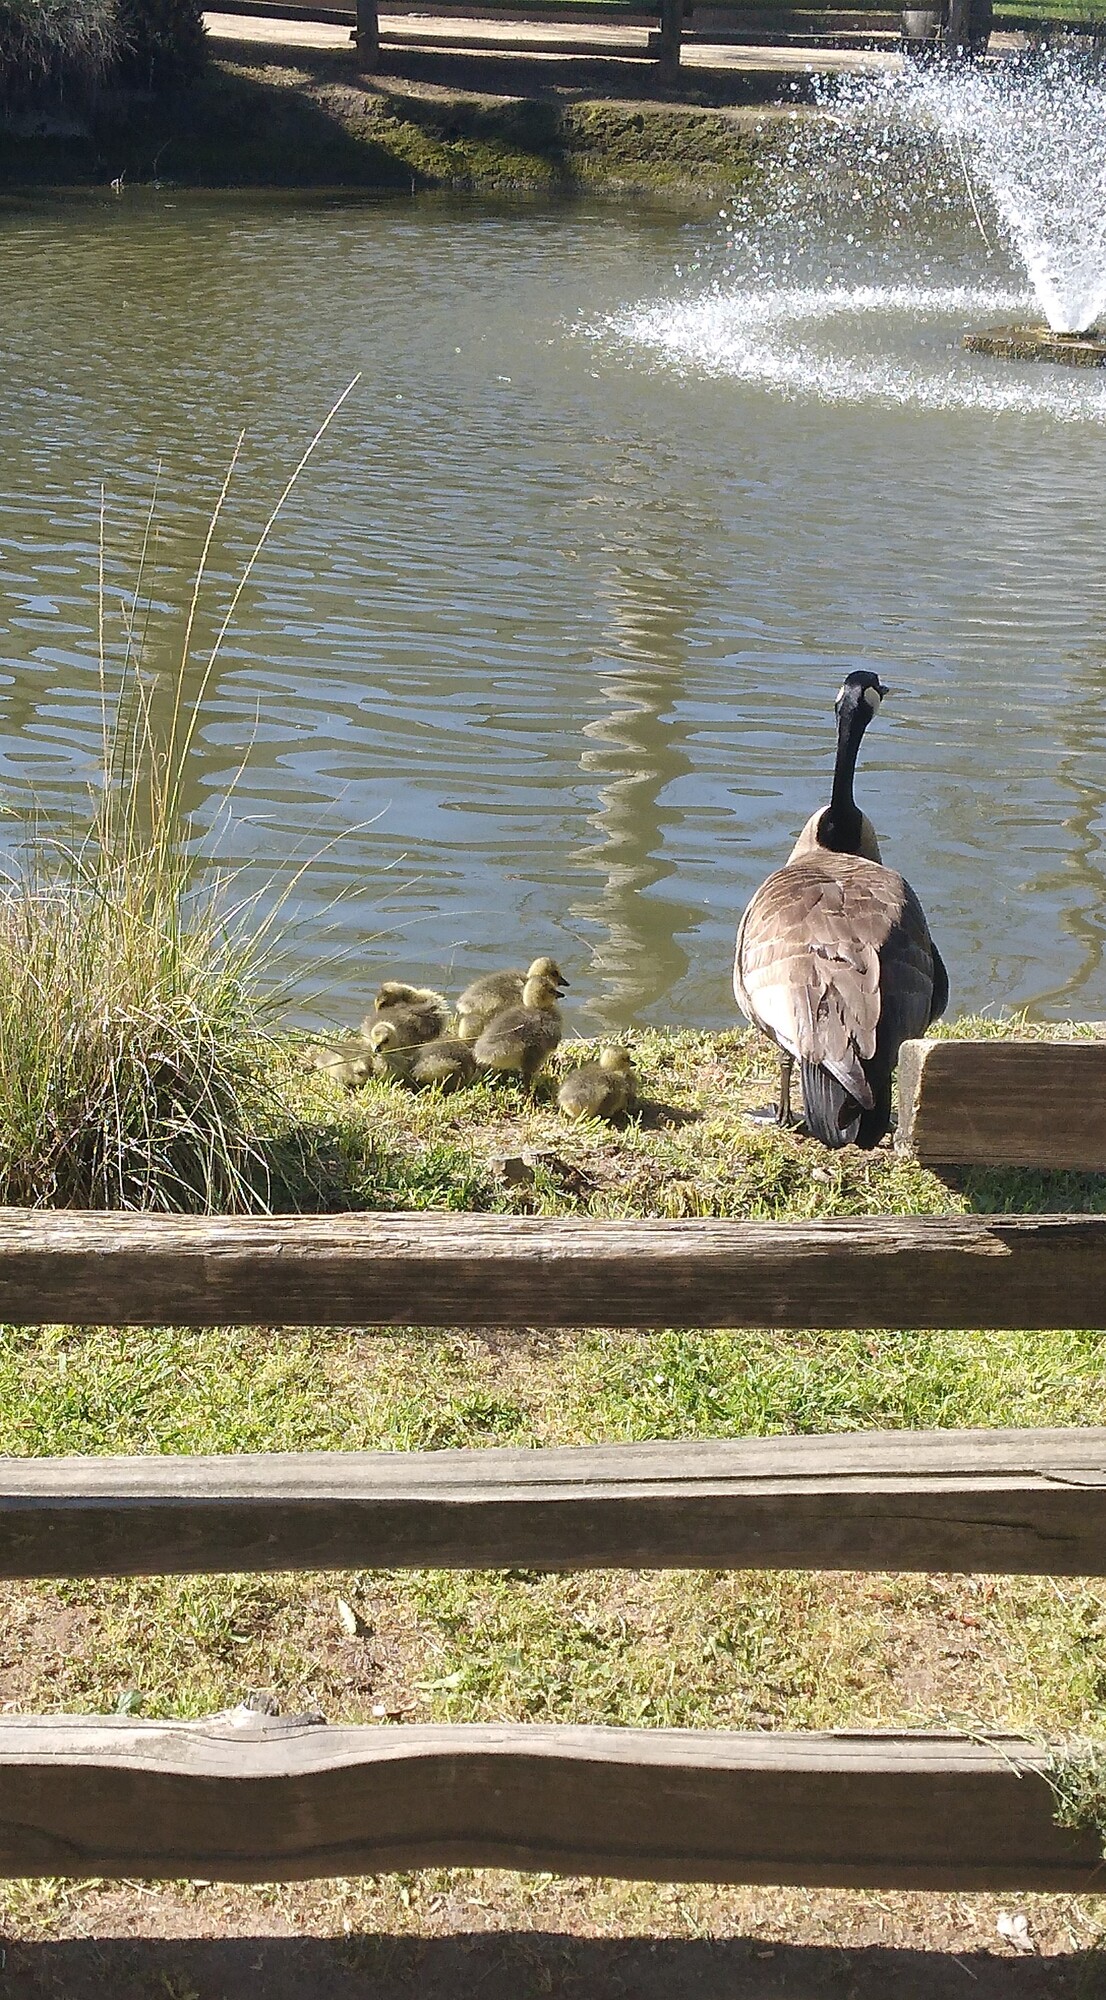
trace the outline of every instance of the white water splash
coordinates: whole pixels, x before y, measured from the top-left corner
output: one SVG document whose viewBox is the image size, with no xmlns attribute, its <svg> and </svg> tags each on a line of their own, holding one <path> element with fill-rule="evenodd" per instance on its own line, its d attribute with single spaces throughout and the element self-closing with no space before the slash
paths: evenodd
<svg viewBox="0 0 1106 2000">
<path fill-rule="evenodd" d="M 1046 55 L 992 66 L 956 65 L 909 72 L 894 82 L 844 93 L 835 109 L 838 116 L 870 128 L 872 121 L 905 116 L 946 146 L 970 180 L 973 197 L 988 197 L 1001 229 L 1025 267 L 1048 325 L 1056 332 L 1079 333 L 1094 328 L 1106 312 L 1106 68 L 1064 55 Z"/>
<path fill-rule="evenodd" d="M 581 330 L 602 343 L 637 350 L 682 373 L 732 378 L 752 387 L 824 401 L 1045 416 L 1056 420 L 1106 422 L 1106 384 L 1095 372 L 986 368 L 960 351 L 961 327 L 1025 310 L 1026 295 L 994 288 L 947 285 L 714 285 L 697 294 L 635 304 Z"/>
<path fill-rule="evenodd" d="M 798 119 L 777 130 L 755 174 L 719 214 L 720 229 L 696 242 L 672 295 L 631 305 L 584 330 L 598 340 L 683 372 L 730 378 L 787 396 L 923 408 L 1037 415 L 1064 422 L 1106 422 L 1106 372 L 997 362 L 962 352 L 963 333 L 1001 320 L 1046 318 L 1057 331 L 1082 331 L 1106 314 L 1106 69 L 1072 57 L 1049 55 L 985 66 L 966 65 L 826 84 L 821 117 Z"/>
</svg>

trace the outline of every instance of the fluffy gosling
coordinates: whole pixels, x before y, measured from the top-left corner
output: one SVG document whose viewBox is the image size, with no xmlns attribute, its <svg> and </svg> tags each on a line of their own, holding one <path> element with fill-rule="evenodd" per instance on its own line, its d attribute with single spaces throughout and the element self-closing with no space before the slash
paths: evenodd
<svg viewBox="0 0 1106 2000">
<path fill-rule="evenodd" d="M 430 989 L 414 987 L 399 981 L 384 981 L 375 995 L 374 1011 L 365 1017 L 361 1031 L 367 1040 L 382 1019 L 396 1025 L 399 1041 L 406 1043 L 428 1042 L 439 1038 L 447 1028 L 450 1012 L 449 1005 L 443 996 Z"/>
<path fill-rule="evenodd" d="M 473 1046 L 477 1063 L 490 1070 L 519 1075 L 526 1087 L 532 1091 L 534 1078 L 560 1042 L 563 1030 L 559 1006 L 560 986 L 549 972 L 528 976 L 524 984 L 521 1005 L 500 1011 L 483 1030 Z"/>
<path fill-rule="evenodd" d="M 558 1093 L 558 1107 L 568 1117 L 613 1120 L 634 1109 L 637 1098 L 637 1078 L 629 1051 L 618 1045 L 606 1045 L 601 1048 L 598 1060 L 570 1072 L 561 1083 Z"/>
<path fill-rule="evenodd" d="M 332 1082 L 350 1092 L 363 1086 L 374 1072 L 371 1052 L 362 1045 L 350 1043 L 343 1046 L 310 1045 L 305 1052 L 305 1060 L 309 1067 L 319 1070 Z"/>
<path fill-rule="evenodd" d="M 440 1037 L 428 1042 L 410 1043 L 403 1040 L 393 1020 L 386 1016 L 371 1029 L 369 1040 L 376 1074 L 405 1082 L 417 1088 L 438 1086 L 444 1093 L 459 1088 L 475 1079 L 477 1067 L 472 1050 L 455 1037 Z"/>
<path fill-rule="evenodd" d="M 458 1033 L 465 1042 L 474 1044 L 496 1016 L 506 1010 L 518 1008 L 522 1003 L 525 984 L 531 979 L 547 978 L 555 989 L 555 997 L 559 997 L 569 985 L 553 958 L 542 957 L 534 960 L 526 971 L 511 970 L 485 975 L 472 982 L 461 995 L 457 1004 L 459 1022 Z"/>
</svg>

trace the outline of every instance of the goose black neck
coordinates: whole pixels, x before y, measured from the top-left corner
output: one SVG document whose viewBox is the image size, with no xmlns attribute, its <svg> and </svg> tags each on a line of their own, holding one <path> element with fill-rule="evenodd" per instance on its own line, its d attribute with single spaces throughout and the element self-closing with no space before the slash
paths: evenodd
<svg viewBox="0 0 1106 2000">
<path fill-rule="evenodd" d="M 838 738 L 830 805 L 822 817 L 818 831 L 819 844 L 835 852 L 859 853 L 862 839 L 862 815 L 855 802 L 853 790 L 855 769 L 860 745 L 871 711 L 864 698 L 849 698 L 841 703 L 838 720 Z"/>
</svg>

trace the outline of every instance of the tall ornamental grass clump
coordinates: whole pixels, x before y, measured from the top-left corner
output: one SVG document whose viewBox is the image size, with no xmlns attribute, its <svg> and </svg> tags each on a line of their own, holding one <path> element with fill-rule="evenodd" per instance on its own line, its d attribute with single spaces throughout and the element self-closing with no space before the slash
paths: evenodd
<svg viewBox="0 0 1106 2000">
<path fill-rule="evenodd" d="M 140 601 L 155 512 L 151 504 L 120 664 L 113 677 L 105 626 L 103 505 L 100 541 L 100 657 L 103 752 L 87 827 L 68 840 L 32 834 L 23 863 L 0 892 L 0 1204 L 200 1212 L 262 1210 L 271 1204 L 266 1136 L 282 1125 L 266 1023 L 279 915 L 254 923 L 254 904 L 237 893 L 234 876 L 216 869 L 181 806 L 204 702 L 213 684 L 223 638 L 280 508 L 349 389 L 310 442 L 247 561 L 211 647 L 201 654 L 196 692 L 188 694 L 195 626 L 208 557 L 238 455 L 236 451 L 208 527 L 188 606 L 166 716 L 151 707 L 158 680 L 143 662 Z"/>
<path fill-rule="evenodd" d="M 50 99 L 83 99 L 91 95 L 118 59 L 123 42 L 118 0 L 0 0 L 0 103 L 19 104 Z"/>
<path fill-rule="evenodd" d="M 203 67 L 205 35 L 201 0 L 0 0 L 0 106 L 19 107 L 57 103 L 88 104 L 102 83 L 111 82 L 159 91 L 174 88 L 194 78 Z"/>
<path fill-rule="evenodd" d="M 258 1136 L 271 1114 L 251 944 L 222 923 L 210 889 L 197 892 L 180 863 L 135 841 L 101 849 L 99 831 L 82 854 L 45 853 L 32 861 L 0 907 L 0 1202 L 13 1205 L 233 1212 L 268 1205 L 264 1147 Z"/>
</svg>

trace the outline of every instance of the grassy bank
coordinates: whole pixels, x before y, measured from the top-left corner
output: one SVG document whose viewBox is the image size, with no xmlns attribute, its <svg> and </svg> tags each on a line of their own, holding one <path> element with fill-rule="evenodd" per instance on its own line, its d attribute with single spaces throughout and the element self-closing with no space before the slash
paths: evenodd
<svg viewBox="0 0 1106 2000">
<path fill-rule="evenodd" d="M 318 1207 L 455 1207 L 552 1214 L 754 1217 L 766 1219 L 864 1213 L 911 1214 L 1106 1208 L 1106 1177 L 995 1169 L 941 1177 L 883 1146 L 868 1154 L 849 1147 L 836 1154 L 745 1118 L 745 1112 L 774 1102 L 777 1071 L 769 1047 L 753 1032 L 738 1028 L 718 1035 L 691 1030 L 644 1030 L 631 1038 L 643 1096 L 641 1114 L 618 1127 L 565 1121 L 555 1107 L 556 1081 L 565 1070 L 596 1056 L 599 1043 L 564 1041 L 532 1103 L 510 1082 L 484 1081 L 454 1096 L 418 1094 L 384 1081 L 349 1094 L 304 1064 L 302 1040 L 289 1036 L 275 1046 L 272 1083 L 283 1105 L 283 1144 L 302 1162 Z M 958 1035 L 1097 1036 L 1099 1024 L 1042 1027 L 1019 1020 L 964 1016 L 944 1032 Z"/>
</svg>

